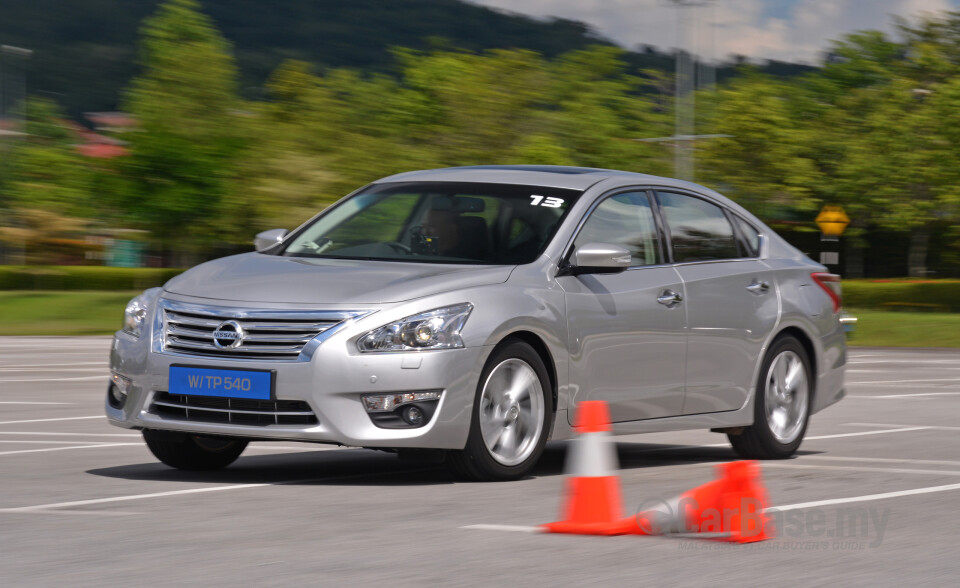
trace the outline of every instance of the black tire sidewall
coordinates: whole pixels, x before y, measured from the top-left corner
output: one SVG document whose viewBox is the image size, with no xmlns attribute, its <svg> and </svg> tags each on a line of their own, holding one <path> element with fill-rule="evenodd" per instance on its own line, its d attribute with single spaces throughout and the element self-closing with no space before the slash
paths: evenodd
<svg viewBox="0 0 960 588">
<path fill-rule="evenodd" d="M 506 480 L 515 479 L 524 475 L 534 466 L 541 456 L 552 428 L 554 415 L 553 394 L 550 377 L 542 359 L 530 345 L 520 340 L 511 340 L 496 348 L 486 362 L 478 383 L 472 410 L 470 430 L 463 457 L 469 461 L 478 478 L 489 480 Z M 543 391 L 544 424 L 534 450 L 526 460 L 514 466 L 507 466 L 500 463 L 491 456 L 483 440 L 479 422 L 480 400 L 486 380 L 495 367 L 508 359 L 520 359 L 529 365 L 537 374 Z"/>
<path fill-rule="evenodd" d="M 150 451 L 163 463 L 176 469 L 199 471 L 221 469 L 233 463 L 248 445 L 248 440 L 165 432 L 146 429 L 141 432 Z M 205 444 L 208 439 L 211 443 Z"/>
</svg>

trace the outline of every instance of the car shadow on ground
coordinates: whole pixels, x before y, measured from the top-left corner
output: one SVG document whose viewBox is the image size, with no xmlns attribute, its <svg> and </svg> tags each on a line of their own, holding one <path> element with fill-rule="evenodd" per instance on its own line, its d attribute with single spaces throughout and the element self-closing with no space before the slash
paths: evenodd
<svg viewBox="0 0 960 588">
<path fill-rule="evenodd" d="M 91 475 L 131 480 L 231 484 L 378 486 L 445 485 L 459 482 L 435 456 L 401 459 L 394 454 L 380 451 L 350 448 L 331 451 L 326 449 L 262 455 L 251 454 L 250 450 L 230 467 L 215 471 L 186 471 L 173 469 L 158 462 L 131 464 L 86 470 Z M 624 470 L 698 463 L 719 463 L 740 459 L 731 448 L 620 442 L 616 444 L 620 469 Z M 527 479 L 562 475 L 568 443 L 564 442 L 550 442 L 540 461 Z M 800 455 L 819 453 L 801 450 Z"/>
</svg>

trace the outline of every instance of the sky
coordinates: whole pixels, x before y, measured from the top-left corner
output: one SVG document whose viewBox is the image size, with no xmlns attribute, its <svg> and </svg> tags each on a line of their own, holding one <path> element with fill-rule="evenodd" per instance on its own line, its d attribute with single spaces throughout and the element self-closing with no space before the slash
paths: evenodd
<svg viewBox="0 0 960 588">
<path fill-rule="evenodd" d="M 913 18 L 921 14 L 960 9 L 960 0 L 697 0 L 704 6 L 682 9 L 688 24 L 688 41 L 684 45 L 706 59 L 725 59 L 732 55 L 744 55 L 755 60 L 772 59 L 817 64 L 831 41 L 856 30 L 873 29 L 893 31 L 891 15 Z M 631 49 L 646 44 L 668 49 L 678 47 L 678 11 L 670 0 L 470 0 L 474 3 L 499 9 L 540 17 L 558 16 L 587 23 L 603 36 Z"/>
</svg>

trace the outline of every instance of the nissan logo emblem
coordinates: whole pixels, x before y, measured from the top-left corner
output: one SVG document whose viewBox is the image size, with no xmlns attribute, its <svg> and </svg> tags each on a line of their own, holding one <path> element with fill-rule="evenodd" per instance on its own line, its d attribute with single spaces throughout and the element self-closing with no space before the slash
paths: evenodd
<svg viewBox="0 0 960 588">
<path fill-rule="evenodd" d="M 242 344 L 245 334 L 241 325 L 237 321 L 230 320 L 220 324 L 212 333 L 214 345 L 220 349 L 230 349 L 238 347 Z"/>
</svg>

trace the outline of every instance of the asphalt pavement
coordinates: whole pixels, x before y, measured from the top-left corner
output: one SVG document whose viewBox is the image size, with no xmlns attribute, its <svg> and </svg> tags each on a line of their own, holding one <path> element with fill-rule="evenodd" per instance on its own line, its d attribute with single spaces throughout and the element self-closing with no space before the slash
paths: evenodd
<svg viewBox="0 0 960 588">
<path fill-rule="evenodd" d="M 537 534 L 532 529 L 559 516 L 565 443 L 552 443 L 533 477 L 512 483 L 459 483 L 441 467 L 376 451 L 285 442 L 253 444 L 233 466 L 215 473 L 182 473 L 159 464 L 135 433 L 108 426 L 103 413 L 109 338 L 0 338 L 0 576 L 4 586 L 207 585 L 465 585 L 759 585 L 955 585 L 960 569 L 958 518 L 960 494 L 960 350 L 855 349 L 850 352 L 847 399 L 815 416 L 797 458 L 761 464 L 772 504 L 784 523 L 777 538 L 748 546 L 668 537 L 592 537 Z M 715 464 L 736 459 L 724 436 L 702 430 L 617 437 L 625 508 L 632 512 L 653 499 L 673 496 L 712 479 Z"/>
</svg>

